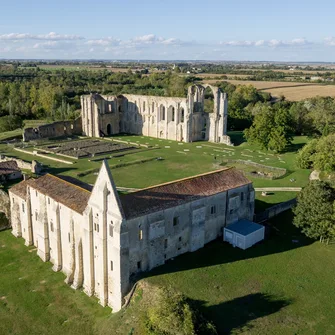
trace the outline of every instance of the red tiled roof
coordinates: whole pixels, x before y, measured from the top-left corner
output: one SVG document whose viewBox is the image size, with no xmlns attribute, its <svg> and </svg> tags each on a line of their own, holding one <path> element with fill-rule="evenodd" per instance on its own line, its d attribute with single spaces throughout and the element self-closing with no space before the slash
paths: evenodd
<svg viewBox="0 0 335 335">
<path fill-rule="evenodd" d="M 124 195 L 120 195 L 121 202 L 126 218 L 129 219 L 172 207 L 198 199 L 213 195 L 251 183 L 243 174 L 235 168 L 229 168 L 200 175 L 185 179 L 179 180 L 164 184 L 155 186 L 142 190 Z"/>
<path fill-rule="evenodd" d="M 37 179 L 32 179 L 25 181 L 23 181 L 16 185 L 11 188 L 10 191 L 19 196 L 25 198 L 27 190 L 27 186 L 30 186 L 35 189 L 39 192 L 47 196 L 77 212 L 81 214 L 83 213 L 87 205 L 91 193 L 90 191 L 91 187 L 87 185 L 83 187 L 84 183 L 78 182 L 79 186 L 73 183 L 74 179 L 72 177 L 70 182 L 65 180 L 60 177 L 55 176 L 50 174 L 47 174 Z"/>
<path fill-rule="evenodd" d="M 26 180 L 22 181 L 15 185 L 10 188 L 9 191 L 18 196 L 22 198 L 22 199 L 26 199 L 27 190 L 27 186 L 32 182 L 35 180 L 31 179 L 28 179 L 30 180 Z"/>
</svg>

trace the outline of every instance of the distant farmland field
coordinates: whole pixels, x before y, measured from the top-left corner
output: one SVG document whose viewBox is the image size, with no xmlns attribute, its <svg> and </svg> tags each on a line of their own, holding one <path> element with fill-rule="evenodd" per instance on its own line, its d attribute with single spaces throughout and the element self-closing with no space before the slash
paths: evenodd
<svg viewBox="0 0 335 335">
<path fill-rule="evenodd" d="M 326 85 L 309 83 L 289 82 L 262 81 L 232 80 L 226 80 L 235 85 L 252 85 L 258 89 L 265 92 L 271 93 L 272 96 L 277 97 L 284 95 L 287 100 L 294 101 L 298 101 L 309 98 L 317 96 L 328 96 L 335 97 L 335 85 Z M 205 80 L 205 82 L 213 84 L 218 81 L 214 80 Z"/>
</svg>

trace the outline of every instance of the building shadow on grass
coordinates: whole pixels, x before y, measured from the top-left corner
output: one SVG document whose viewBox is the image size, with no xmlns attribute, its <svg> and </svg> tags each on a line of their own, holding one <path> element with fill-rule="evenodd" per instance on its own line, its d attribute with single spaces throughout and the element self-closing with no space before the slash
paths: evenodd
<svg viewBox="0 0 335 335">
<path fill-rule="evenodd" d="M 189 252 L 167 261 L 164 265 L 157 267 L 150 271 L 141 274 L 141 278 L 148 278 L 164 274 L 180 272 L 194 269 L 214 266 L 261 257 L 268 255 L 282 253 L 291 250 L 306 246 L 314 242 L 303 235 L 300 232 L 292 223 L 293 219 L 293 212 L 289 210 L 268 221 L 264 224 L 266 228 L 266 235 L 265 240 L 257 244 L 246 250 L 235 248 L 227 242 L 223 242 L 222 237 L 205 245 L 204 248 L 194 252 Z"/>
<path fill-rule="evenodd" d="M 47 165 L 49 166 L 44 165 L 43 168 L 43 172 L 41 173 L 49 173 L 54 175 L 58 175 L 64 173 L 74 170 L 76 170 L 76 168 L 72 167 L 54 167 Z"/>
<path fill-rule="evenodd" d="M 260 293 L 255 293 L 236 298 L 232 300 L 223 302 L 219 304 L 207 307 L 203 301 L 190 300 L 190 303 L 196 308 L 209 320 L 213 321 L 219 334 L 229 334 L 233 331 L 242 332 L 248 332 L 253 328 L 252 321 L 275 313 L 279 311 L 292 303 L 291 300 L 279 298 L 268 294 Z"/>
</svg>

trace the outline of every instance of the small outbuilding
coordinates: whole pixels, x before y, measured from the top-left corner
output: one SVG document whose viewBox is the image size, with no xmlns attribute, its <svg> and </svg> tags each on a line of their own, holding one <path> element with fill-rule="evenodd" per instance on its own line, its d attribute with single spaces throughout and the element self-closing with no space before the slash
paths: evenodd
<svg viewBox="0 0 335 335">
<path fill-rule="evenodd" d="M 0 162 L 0 181 L 5 181 L 10 180 L 21 179 L 22 177 L 22 173 L 16 161 L 12 160 L 13 161 L 6 161 Z"/>
<path fill-rule="evenodd" d="M 224 228 L 224 234 L 223 239 L 231 244 L 235 247 L 236 246 L 244 250 L 250 247 L 260 241 L 264 239 L 265 231 L 265 227 L 261 225 L 245 219 L 239 221 L 228 226 Z"/>
</svg>

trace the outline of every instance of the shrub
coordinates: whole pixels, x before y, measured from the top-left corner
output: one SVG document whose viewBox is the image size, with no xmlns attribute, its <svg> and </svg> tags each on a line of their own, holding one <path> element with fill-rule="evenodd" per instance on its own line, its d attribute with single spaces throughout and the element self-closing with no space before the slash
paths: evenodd
<svg viewBox="0 0 335 335">
<path fill-rule="evenodd" d="M 148 309 L 145 322 L 147 334 L 156 335 L 188 335 L 205 334 L 212 335 L 217 334 L 217 332 L 214 325 L 203 318 L 197 310 L 193 308 L 189 300 L 182 294 L 172 290 L 171 288 L 159 288 L 156 295 L 155 299 L 152 300 L 152 305 Z"/>
</svg>

